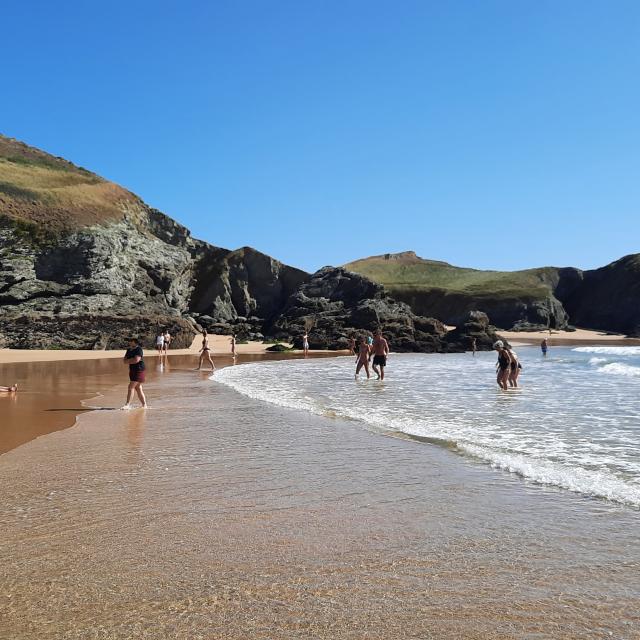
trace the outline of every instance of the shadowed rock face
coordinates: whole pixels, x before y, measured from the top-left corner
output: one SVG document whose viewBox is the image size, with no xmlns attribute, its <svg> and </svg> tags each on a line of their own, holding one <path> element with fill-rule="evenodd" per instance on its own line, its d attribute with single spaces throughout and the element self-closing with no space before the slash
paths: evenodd
<svg viewBox="0 0 640 640">
<path fill-rule="evenodd" d="M 307 330 L 311 349 L 345 349 L 348 345 L 348 339 L 380 327 L 394 352 L 412 351 L 431 352 L 444 350 L 442 338 L 446 332 L 444 325 L 438 320 L 416 316 L 407 305 L 395 301 L 385 293 L 383 287 L 365 277 L 342 268 L 325 267 L 314 274 L 289 298 L 281 314 L 270 327 L 270 333 L 285 338 L 293 335 L 294 346 L 301 347 L 303 335 Z"/>
<path fill-rule="evenodd" d="M 631 254 L 599 269 L 581 272 L 577 270 L 566 270 L 564 289 L 558 290 L 557 295 L 561 299 L 571 318 L 573 324 L 600 330 L 618 332 L 640 338 L 640 254 Z"/>
<path fill-rule="evenodd" d="M 262 332 L 280 312 L 288 298 L 308 276 L 306 272 L 288 266 L 266 255 L 247 247 L 234 251 L 229 251 L 202 244 L 196 254 L 195 286 L 189 304 L 191 312 L 204 327 L 219 332 L 235 331 L 249 336 L 253 333 Z"/>
</svg>

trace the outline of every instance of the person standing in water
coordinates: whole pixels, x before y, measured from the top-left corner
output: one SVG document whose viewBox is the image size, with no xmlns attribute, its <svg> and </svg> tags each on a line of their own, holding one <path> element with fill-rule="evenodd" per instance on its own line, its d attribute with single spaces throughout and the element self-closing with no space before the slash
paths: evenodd
<svg viewBox="0 0 640 640">
<path fill-rule="evenodd" d="M 477 341 L 475 337 L 473 338 L 471 338 L 471 343 L 472 353 L 473 357 L 475 357 L 477 349 Z"/>
<path fill-rule="evenodd" d="M 376 330 L 371 349 L 373 353 L 373 371 L 376 373 L 377 379 L 384 380 L 385 374 L 385 370 L 389 349 L 388 343 L 382 335 L 381 329 Z"/>
<path fill-rule="evenodd" d="M 545 356 L 547 355 L 548 346 L 548 342 L 546 336 L 542 341 L 540 346 L 541 346 L 542 355 Z"/>
<path fill-rule="evenodd" d="M 356 353 L 356 342 L 354 337 L 350 337 L 348 340 L 348 346 L 349 354 L 351 355 L 355 355 Z"/>
<path fill-rule="evenodd" d="M 514 388 L 518 388 L 518 378 L 522 367 L 519 361 L 519 359 L 515 351 L 508 346 L 504 348 L 508 353 L 511 359 L 511 364 L 508 379 L 509 385 Z"/>
<path fill-rule="evenodd" d="M 511 357 L 507 349 L 504 348 L 504 343 L 500 340 L 494 343 L 493 348 L 498 352 L 497 373 L 497 382 L 501 389 L 508 390 L 509 387 L 508 382 L 511 369 Z"/>
<path fill-rule="evenodd" d="M 168 329 L 166 329 L 163 336 L 164 338 L 164 343 L 163 348 L 164 354 L 166 357 L 171 341 L 172 341 L 172 337 L 170 334 Z"/>
<path fill-rule="evenodd" d="M 158 352 L 158 356 L 162 359 L 164 349 L 165 341 L 164 333 L 161 331 L 156 338 L 156 348 Z"/>
<path fill-rule="evenodd" d="M 369 362 L 369 358 L 371 350 L 368 344 L 365 336 L 363 335 L 360 340 L 358 349 L 357 366 L 356 364 L 355 378 L 357 381 L 360 370 L 364 367 L 368 379 L 370 379 Z"/>
<path fill-rule="evenodd" d="M 303 349 L 305 357 L 308 355 L 309 349 L 308 334 L 306 331 L 303 337 Z"/>
<path fill-rule="evenodd" d="M 232 334 L 231 338 L 230 339 L 231 353 L 234 360 L 236 359 L 236 339 L 235 334 Z"/>
<path fill-rule="evenodd" d="M 215 371 L 215 366 L 210 353 L 210 348 L 208 344 L 208 337 L 207 330 L 203 328 L 202 335 L 202 346 L 200 350 L 200 356 L 198 366 L 196 369 L 196 371 L 201 369 L 203 361 L 206 356 L 211 366 L 211 372 Z"/>
<path fill-rule="evenodd" d="M 135 391 L 143 408 L 147 407 L 146 399 L 143 390 L 142 385 L 145 381 L 145 371 L 146 367 L 143 358 L 143 351 L 137 338 L 131 338 L 129 341 L 129 347 L 126 352 L 123 360 L 125 365 L 129 365 L 129 381 L 126 402 L 122 409 L 126 410 L 131 409 L 131 400 Z"/>
</svg>

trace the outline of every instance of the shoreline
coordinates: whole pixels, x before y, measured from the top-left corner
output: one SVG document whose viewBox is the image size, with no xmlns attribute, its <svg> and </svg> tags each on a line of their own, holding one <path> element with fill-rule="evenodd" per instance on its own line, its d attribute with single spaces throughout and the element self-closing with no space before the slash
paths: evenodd
<svg viewBox="0 0 640 640">
<path fill-rule="evenodd" d="M 621 334 L 608 333 L 584 329 L 577 329 L 573 332 L 552 330 L 551 334 L 546 331 L 529 332 L 497 331 L 499 335 L 516 344 L 537 344 L 546 337 L 550 345 L 568 346 L 573 344 L 596 345 L 601 343 L 632 346 L 640 345 L 640 338 L 629 338 Z M 39 350 L 0 349 L 0 365 L 33 362 L 50 362 L 113 359 L 122 358 L 125 349 L 112 350 Z M 209 341 L 212 355 L 217 357 L 224 356 L 230 357 L 230 336 L 209 334 Z M 239 356 L 247 355 L 270 354 L 266 349 L 272 345 L 259 342 L 236 345 L 236 351 Z M 167 356 L 198 356 L 202 337 L 197 333 L 190 347 L 183 349 L 172 349 L 168 351 Z M 309 355 L 320 354 L 344 355 L 347 350 L 331 351 L 311 350 Z M 145 349 L 145 358 L 159 358 L 154 348 Z M 300 355 L 303 350 L 292 350 L 282 354 Z"/>
<path fill-rule="evenodd" d="M 35 360 L 0 362 L 0 376 L 19 383 L 18 393 L 0 393 L 0 413 L 3 418 L 0 434 L 0 457 L 5 453 L 43 436 L 75 426 L 79 417 L 85 413 L 95 411 L 95 399 L 109 394 L 117 388 L 122 397 L 120 407 L 124 402 L 128 381 L 126 368 L 121 363 L 122 351 L 115 352 L 109 357 L 94 357 L 102 352 L 88 352 L 88 357 L 77 359 L 72 357 L 76 352 L 70 351 L 67 358 L 40 360 L 37 352 Z M 197 372 L 194 368 L 197 363 L 198 350 L 172 350 L 162 366 L 158 355 L 146 353 L 147 375 L 146 387 L 167 376 L 186 371 L 193 373 L 195 381 L 211 376 L 207 368 Z M 276 353 L 264 351 L 268 345 L 254 344 L 240 345 L 245 348 L 234 361 L 229 353 L 221 353 L 220 343 L 213 355 L 217 369 L 246 362 L 303 358 L 302 351 Z M 338 356 L 341 352 L 314 352 L 308 357 L 315 358 Z"/>
</svg>

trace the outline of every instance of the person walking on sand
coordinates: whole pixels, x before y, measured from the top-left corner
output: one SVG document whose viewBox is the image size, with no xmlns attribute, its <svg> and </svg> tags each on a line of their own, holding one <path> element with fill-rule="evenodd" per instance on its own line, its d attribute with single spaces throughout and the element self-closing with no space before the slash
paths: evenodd
<svg viewBox="0 0 640 640">
<path fill-rule="evenodd" d="M 210 348 L 208 342 L 208 337 L 207 330 L 203 328 L 202 335 L 202 346 L 200 350 L 200 356 L 198 366 L 195 370 L 200 370 L 202 366 L 203 361 L 206 356 L 211 366 L 211 372 L 215 371 L 215 366 L 210 354 Z"/>
<path fill-rule="evenodd" d="M 172 337 L 170 334 L 168 329 L 165 331 L 163 336 L 164 340 L 163 349 L 165 357 L 166 356 L 171 342 L 172 342 Z"/>
<path fill-rule="evenodd" d="M 500 340 L 494 343 L 493 348 L 498 352 L 497 371 L 497 382 L 501 389 L 508 390 L 508 381 L 511 368 L 511 357 L 507 349 L 504 348 L 504 343 Z"/>
<path fill-rule="evenodd" d="M 385 370 L 389 349 L 388 343 L 382 335 L 381 329 L 376 330 L 371 349 L 373 353 L 373 370 L 376 374 L 378 380 L 384 380 L 385 374 Z"/>
<path fill-rule="evenodd" d="M 234 360 L 236 359 L 236 339 L 235 334 L 232 334 L 231 339 L 230 337 L 231 353 Z"/>
<path fill-rule="evenodd" d="M 143 358 L 143 351 L 137 338 L 131 338 L 123 360 L 125 365 L 129 365 L 129 381 L 126 402 L 122 409 L 126 410 L 131 409 L 131 400 L 135 391 L 140 401 L 142 408 L 147 408 L 146 399 L 143 390 L 142 385 L 145 381 L 145 364 Z"/>
<path fill-rule="evenodd" d="M 363 335 L 360 340 L 358 351 L 358 356 L 355 374 L 355 378 L 357 381 L 360 370 L 363 366 L 364 368 L 368 379 L 370 379 L 369 362 L 369 358 L 371 350 L 368 344 L 365 336 Z"/>
<path fill-rule="evenodd" d="M 156 348 L 158 352 L 158 356 L 162 358 L 163 354 L 165 344 L 165 340 L 164 333 L 160 332 L 160 333 L 156 338 Z"/>
<path fill-rule="evenodd" d="M 548 346 L 548 342 L 546 336 L 542 341 L 540 347 L 541 345 L 541 351 L 543 356 L 546 356 L 547 354 Z"/>
<path fill-rule="evenodd" d="M 5 393 L 14 393 L 18 391 L 18 387 L 17 383 L 9 387 L 7 386 L 0 386 L 0 392 Z"/>
<path fill-rule="evenodd" d="M 303 347 L 304 355 L 305 357 L 308 355 L 309 349 L 308 334 L 306 331 L 303 337 Z"/>
</svg>

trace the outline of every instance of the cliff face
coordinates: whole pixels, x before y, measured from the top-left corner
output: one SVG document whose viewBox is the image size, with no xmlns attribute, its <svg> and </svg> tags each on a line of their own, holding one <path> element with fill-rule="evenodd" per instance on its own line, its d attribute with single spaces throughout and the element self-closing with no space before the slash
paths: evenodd
<svg viewBox="0 0 640 640">
<path fill-rule="evenodd" d="M 514 272 L 481 271 L 456 267 L 445 263 L 421 259 L 413 251 L 367 258 L 350 263 L 348 267 L 381 283 L 394 298 L 406 302 L 416 314 L 436 316 L 449 324 L 460 325 L 470 311 L 479 310 L 487 314 L 494 325 L 507 329 L 563 328 L 570 324 L 582 327 L 635 335 L 640 335 L 640 254 L 627 256 L 600 269 L 585 271 L 573 268 L 547 267 Z"/>
<path fill-rule="evenodd" d="M 357 339 L 365 332 L 380 327 L 394 352 L 429 352 L 464 351 L 470 344 L 466 332 L 461 330 L 458 341 L 447 341 L 447 329 L 440 320 L 415 315 L 406 304 L 393 300 L 384 290 L 382 286 L 365 277 L 342 268 L 325 267 L 314 274 L 291 295 L 282 311 L 268 331 L 273 335 L 285 338 L 292 335 L 294 344 L 300 349 L 304 333 L 308 332 L 310 347 L 317 349 L 346 349 L 350 336 Z M 484 349 L 491 344 L 491 337 L 478 340 L 478 349 Z M 478 329 L 478 336 L 486 334 L 486 327 Z"/>
<path fill-rule="evenodd" d="M 557 291 L 574 324 L 599 330 L 618 332 L 640 338 L 640 254 L 631 254 L 601 268 L 569 275 L 571 282 Z"/>
<path fill-rule="evenodd" d="M 359 260 L 348 264 L 347 268 L 367 276 L 384 285 L 392 296 L 409 304 L 415 313 L 438 317 L 448 324 L 457 325 L 463 322 L 469 312 L 479 309 L 488 314 L 492 323 L 503 328 L 526 326 L 563 328 L 568 323 L 568 316 L 561 303 L 554 294 L 559 278 L 558 269 L 550 267 L 512 272 L 486 271 L 457 267 L 444 262 L 422 259 L 413 252 L 405 252 L 397 254 L 387 254 Z"/>
<path fill-rule="evenodd" d="M 151 345 L 159 329 L 169 329 L 175 337 L 175 347 L 189 346 L 200 316 L 222 330 L 259 331 L 307 275 L 249 248 L 231 252 L 192 238 L 188 229 L 144 203 L 133 194 L 63 160 L 0 136 L 0 346 L 23 348 L 120 348 L 132 333 Z M 251 315 L 252 323 L 238 324 Z"/>
</svg>

